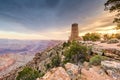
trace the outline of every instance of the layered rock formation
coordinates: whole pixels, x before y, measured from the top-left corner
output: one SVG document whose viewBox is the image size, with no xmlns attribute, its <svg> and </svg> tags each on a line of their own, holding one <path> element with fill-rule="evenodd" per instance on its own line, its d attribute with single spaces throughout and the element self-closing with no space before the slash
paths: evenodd
<svg viewBox="0 0 120 80">
<path fill-rule="evenodd" d="M 93 67 L 88 69 L 84 68 L 84 65 L 82 69 L 81 67 L 81 73 L 79 73 L 79 66 L 69 63 L 67 63 L 63 69 L 63 67 L 59 67 L 55 68 L 52 69 L 48 72 L 41 78 L 37 78 L 37 80 L 116 80 L 112 78 L 107 75 L 106 74 L 103 70 L 102 75 L 100 72 L 101 69 L 98 67 Z"/>
<path fill-rule="evenodd" d="M 31 62 L 30 62 L 25 66 L 28 66 L 32 68 L 34 68 L 40 71 L 45 72 L 46 72 L 46 65 L 50 63 L 52 58 L 56 56 L 57 54 L 61 55 L 63 52 L 63 48 L 62 44 L 60 44 L 54 47 L 55 48 L 48 49 L 41 53 L 37 53 Z"/>
<path fill-rule="evenodd" d="M 120 60 L 120 49 L 112 48 L 104 48 L 97 46 L 93 47 L 95 46 L 92 47 L 92 52 L 100 55 L 104 55 L 111 58 L 118 60 Z"/>
<path fill-rule="evenodd" d="M 118 61 L 102 61 L 101 64 L 103 68 L 107 73 L 107 74 L 116 80 L 119 80 L 120 78 L 120 62 Z"/>
<path fill-rule="evenodd" d="M 38 78 L 37 80 L 71 80 L 72 79 L 73 80 L 77 78 L 78 72 L 78 66 L 70 63 L 67 63 L 65 66 L 65 68 L 61 67 L 54 68 L 52 69 L 48 72 L 41 78 L 40 79 Z"/>
<path fill-rule="evenodd" d="M 0 71 L 2 71 L 9 67 L 10 66 L 15 63 L 15 60 L 9 57 L 10 56 L 2 55 L 4 56 L 0 56 Z"/>
<path fill-rule="evenodd" d="M 38 78 L 37 80 L 71 80 L 69 76 L 65 70 L 64 68 L 60 67 L 56 68 L 54 68 L 48 72 L 41 78 L 40 79 Z"/>
<path fill-rule="evenodd" d="M 28 64 L 24 65 L 34 69 L 39 70 L 37 71 L 47 73 L 41 78 L 36 79 L 39 80 L 60 80 L 58 79 L 65 80 L 77 80 L 75 79 L 80 80 L 113 80 L 117 79 L 119 80 L 119 77 L 112 77 L 112 75 L 110 75 L 112 71 L 106 70 L 111 68 L 109 68 L 110 66 L 106 65 L 106 63 L 104 62 L 101 63 L 103 67 L 102 68 L 96 67 L 93 66 L 92 68 L 88 67 L 89 63 L 84 63 L 84 64 L 81 68 L 77 65 L 70 63 L 65 64 L 64 66 L 58 66 L 60 67 L 51 68 L 49 71 L 46 67 L 46 65 L 50 63 L 52 58 L 53 58 L 58 54 L 59 54 L 61 58 L 62 57 L 64 49 L 63 50 L 63 46 L 62 43 L 61 43 L 56 46 L 52 48 L 50 48 L 44 51 L 45 52 L 37 53 L 35 56 L 32 61 L 31 60 Z M 19 68 L 13 71 L 7 75 L 4 76 L 3 80 L 15 80 L 16 77 L 18 72 L 22 70 L 25 67 L 23 66 L 24 67 L 19 67 Z M 116 71 L 116 69 L 115 65 L 114 67 L 113 65 L 112 68 L 115 68 Z M 105 73 L 106 71 L 109 75 L 109 76 Z M 119 52 L 114 51 L 116 52 L 116 54 L 118 53 L 119 55 Z M 116 65 L 118 67 L 120 66 Z M 114 69 L 112 70 L 114 71 Z M 117 76 L 117 74 L 115 75 Z"/>
<path fill-rule="evenodd" d="M 103 55 L 107 57 L 108 57 L 108 61 L 102 61 L 101 64 L 102 67 L 107 74 L 115 80 L 119 80 L 120 78 L 120 47 L 117 46 L 117 44 L 113 44 L 101 43 L 94 43 L 92 42 L 91 44 L 87 44 L 87 45 L 92 46 L 92 52 L 99 55 Z"/>
<path fill-rule="evenodd" d="M 92 42 L 86 43 L 84 42 L 85 45 L 90 46 L 91 46 L 91 50 L 94 54 L 95 53 L 99 55 L 103 55 L 111 58 L 112 59 L 120 60 L 120 47 L 117 46 L 117 44 L 110 44 L 97 42 Z"/>
<path fill-rule="evenodd" d="M 45 73 L 46 73 L 46 66 L 45 65 L 49 63 L 51 61 L 51 57 L 52 58 L 59 53 L 60 54 L 62 54 L 63 48 L 62 43 L 59 44 L 53 47 L 49 48 L 44 51 L 40 53 L 36 53 L 36 54 L 32 61 L 31 61 L 24 66 L 18 68 L 12 71 L 8 74 L 3 76 L 2 80 L 16 80 L 17 73 L 22 70 L 25 66 L 27 66 L 31 68 L 35 69 L 39 71 L 41 71 Z"/>
</svg>

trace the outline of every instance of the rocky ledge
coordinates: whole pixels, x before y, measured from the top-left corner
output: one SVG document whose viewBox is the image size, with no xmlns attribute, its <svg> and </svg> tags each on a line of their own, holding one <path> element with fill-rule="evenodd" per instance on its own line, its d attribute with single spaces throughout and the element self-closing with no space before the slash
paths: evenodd
<svg viewBox="0 0 120 80">
<path fill-rule="evenodd" d="M 119 80 L 120 78 L 120 62 L 118 61 L 102 61 L 101 64 L 102 68 L 106 71 L 107 74 L 116 80 Z"/>
<path fill-rule="evenodd" d="M 59 80 L 57 79 L 62 80 L 71 80 L 69 76 L 65 70 L 64 68 L 60 67 L 56 68 L 54 68 L 48 72 L 41 78 L 40 79 L 38 78 L 37 80 Z"/>
<path fill-rule="evenodd" d="M 62 49 L 63 51 L 62 47 L 63 49 L 62 44 L 63 43 L 60 43 L 58 44 L 53 47 L 49 48 L 44 51 L 40 53 L 39 52 L 37 53 L 36 54 L 32 61 L 28 62 L 25 66 L 22 66 L 14 70 L 13 70 L 9 73 L 5 75 L 2 75 L 4 76 L 0 78 L 0 80 L 16 80 L 16 78 L 18 74 L 18 72 L 20 72 L 23 68 L 27 66 L 28 67 L 38 70 L 39 72 L 42 71 L 45 73 L 46 73 L 46 69 L 45 65 L 49 63 L 52 57 L 54 57 L 57 53 L 62 54 Z"/>
<path fill-rule="evenodd" d="M 88 69 L 85 68 L 83 64 L 83 69 L 81 66 L 81 68 L 78 66 L 71 63 L 67 63 L 64 68 L 62 67 L 60 67 L 54 68 L 49 71 L 41 78 L 37 78 L 36 80 L 116 80 L 112 78 L 107 75 L 102 69 L 102 72 L 100 67 L 96 67 L 94 66 Z"/>
</svg>

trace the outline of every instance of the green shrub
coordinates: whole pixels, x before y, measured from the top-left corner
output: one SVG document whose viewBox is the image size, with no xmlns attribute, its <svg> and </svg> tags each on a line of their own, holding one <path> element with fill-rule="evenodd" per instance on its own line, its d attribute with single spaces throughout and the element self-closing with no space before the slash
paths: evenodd
<svg viewBox="0 0 120 80">
<path fill-rule="evenodd" d="M 17 75 L 16 80 L 34 80 L 39 77 L 42 77 L 44 74 L 42 72 L 40 73 L 36 70 L 31 69 L 33 68 L 25 67 L 22 71 L 18 72 L 18 77 Z"/>
<path fill-rule="evenodd" d="M 84 41 L 96 41 L 100 40 L 100 34 L 98 33 L 88 33 L 83 36 Z"/>
<path fill-rule="evenodd" d="M 64 48 L 70 46 L 70 42 L 68 41 L 69 42 L 64 42 L 63 45 Z"/>
<path fill-rule="evenodd" d="M 47 64 L 45 64 L 46 71 L 47 70 L 48 70 L 52 68 L 51 64 L 49 63 Z"/>
<path fill-rule="evenodd" d="M 88 57 L 87 52 L 87 47 L 79 44 L 80 43 L 78 43 L 74 41 L 73 41 L 69 48 L 66 50 L 64 54 L 65 58 L 64 63 L 70 62 L 75 63 L 80 62 L 78 61 L 82 62 L 87 59 L 87 55 Z"/>
<path fill-rule="evenodd" d="M 113 35 L 105 34 L 104 35 L 104 40 L 106 40 L 106 41 L 114 38 L 119 39 L 120 39 L 120 34 L 116 33 L 118 34 L 111 34 Z"/>
<path fill-rule="evenodd" d="M 101 64 L 101 61 L 107 59 L 106 57 L 98 55 L 96 55 L 91 58 L 90 59 L 90 64 L 91 64 L 96 66 Z"/>
<path fill-rule="evenodd" d="M 59 55 L 58 54 L 53 57 L 52 58 L 50 62 L 44 65 L 46 69 L 46 70 L 50 70 L 52 68 L 60 66 L 61 62 L 61 59 Z"/>
<path fill-rule="evenodd" d="M 56 56 L 52 58 L 51 63 L 52 68 L 53 67 L 57 67 L 60 66 L 61 62 L 61 59 L 59 55 L 57 54 Z"/>
</svg>

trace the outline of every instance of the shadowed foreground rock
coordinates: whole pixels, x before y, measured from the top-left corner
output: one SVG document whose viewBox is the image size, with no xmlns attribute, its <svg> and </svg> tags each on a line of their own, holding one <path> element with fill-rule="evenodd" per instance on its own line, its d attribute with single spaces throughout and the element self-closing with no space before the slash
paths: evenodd
<svg viewBox="0 0 120 80">
<path fill-rule="evenodd" d="M 101 64 L 103 68 L 108 74 L 110 76 L 116 80 L 120 80 L 120 62 L 114 61 L 102 61 Z"/>
<path fill-rule="evenodd" d="M 76 79 L 78 75 L 78 66 L 71 63 L 67 63 L 66 65 L 65 63 L 65 69 L 61 67 L 54 68 L 48 72 L 41 78 L 40 79 L 38 78 L 37 80 L 69 80 L 73 79 L 71 80 L 76 80 Z"/>
<path fill-rule="evenodd" d="M 99 67 L 93 66 L 93 67 L 88 69 L 84 68 L 84 65 L 83 68 L 81 70 L 81 75 L 78 70 L 80 68 L 78 66 L 71 63 L 67 63 L 65 66 L 65 69 L 61 67 L 54 68 L 52 69 L 48 72 L 41 78 L 35 79 L 38 80 L 116 80 L 112 78 L 105 73 L 103 69 L 102 73 L 99 72 L 101 72 L 101 68 Z"/>
</svg>

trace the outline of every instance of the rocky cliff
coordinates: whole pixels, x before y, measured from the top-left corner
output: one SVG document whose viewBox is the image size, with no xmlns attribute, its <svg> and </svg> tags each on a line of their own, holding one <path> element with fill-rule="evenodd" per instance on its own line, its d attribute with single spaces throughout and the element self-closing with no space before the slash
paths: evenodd
<svg viewBox="0 0 120 80">
<path fill-rule="evenodd" d="M 36 54 L 32 61 L 31 61 L 24 66 L 17 68 L 19 69 L 14 70 L 7 75 L 5 75 L 3 79 L 0 79 L 1 80 L 15 80 L 18 72 L 22 70 L 23 68 L 27 66 L 28 67 L 35 69 L 40 72 L 47 73 L 41 78 L 36 79 L 39 80 L 59 80 L 59 77 L 62 80 L 75 80 L 76 77 L 77 79 L 77 80 L 94 80 L 92 79 L 99 80 L 108 80 L 106 79 L 113 80 L 119 80 L 120 76 L 119 67 L 120 65 L 118 57 L 119 58 L 120 58 L 119 54 L 119 50 L 109 49 L 105 49 L 98 47 L 100 46 L 96 47 L 92 47 L 92 51 L 93 53 L 102 54 L 103 56 L 103 52 L 104 50 L 104 55 L 108 56 L 107 53 L 108 54 L 117 55 L 117 57 L 118 62 L 116 62 L 116 58 L 116 57 L 112 56 L 112 58 L 110 56 L 111 55 L 109 55 L 110 58 L 111 59 L 106 62 L 108 63 L 105 62 L 107 61 L 103 61 L 100 66 L 95 67 L 95 66 L 90 67 L 89 64 L 89 62 L 87 62 L 87 65 L 82 64 L 82 68 L 80 74 L 79 76 L 79 66 L 79 65 L 72 64 L 70 63 L 64 64 L 64 66 L 60 66 L 62 65 L 55 67 L 51 67 L 53 68 L 48 69 L 48 64 L 51 64 L 52 59 L 57 55 L 60 54 L 58 55 L 62 58 L 63 53 L 64 55 L 64 51 L 63 44 L 61 43 L 59 44 L 40 53 L 36 53 Z M 112 60 L 115 60 L 113 61 L 109 61 L 112 59 Z M 115 75 L 115 76 L 113 75 L 114 73 Z M 115 72 L 118 71 L 117 73 Z M 115 59 L 113 59 L 114 57 Z M 112 69 L 110 68 L 112 67 Z M 82 77 L 81 76 L 80 75 L 82 75 Z M 81 78 L 81 79 L 79 78 L 81 77 Z M 114 65 L 115 64 L 117 65 Z M 111 72 L 110 70 L 111 69 Z"/>
<path fill-rule="evenodd" d="M 46 72 L 46 68 L 45 65 L 49 63 L 50 63 L 52 57 L 53 57 L 58 54 L 62 54 L 63 50 L 62 52 L 63 49 L 61 48 L 63 48 L 62 43 L 59 43 L 59 44 L 53 47 L 49 48 L 44 51 L 40 53 L 36 53 L 36 54 L 32 61 L 28 62 L 25 66 L 22 66 L 18 68 L 17 69 L 12 71 L 8 74 L 3 76 L 3 78 L 0 78 L 0 80 L 17 80 L 15 79 L 19 71 L 20 71 L 26 66 L 30 67 L 31 68 L 35 69 L 39 71 Z"/>
</svg>

